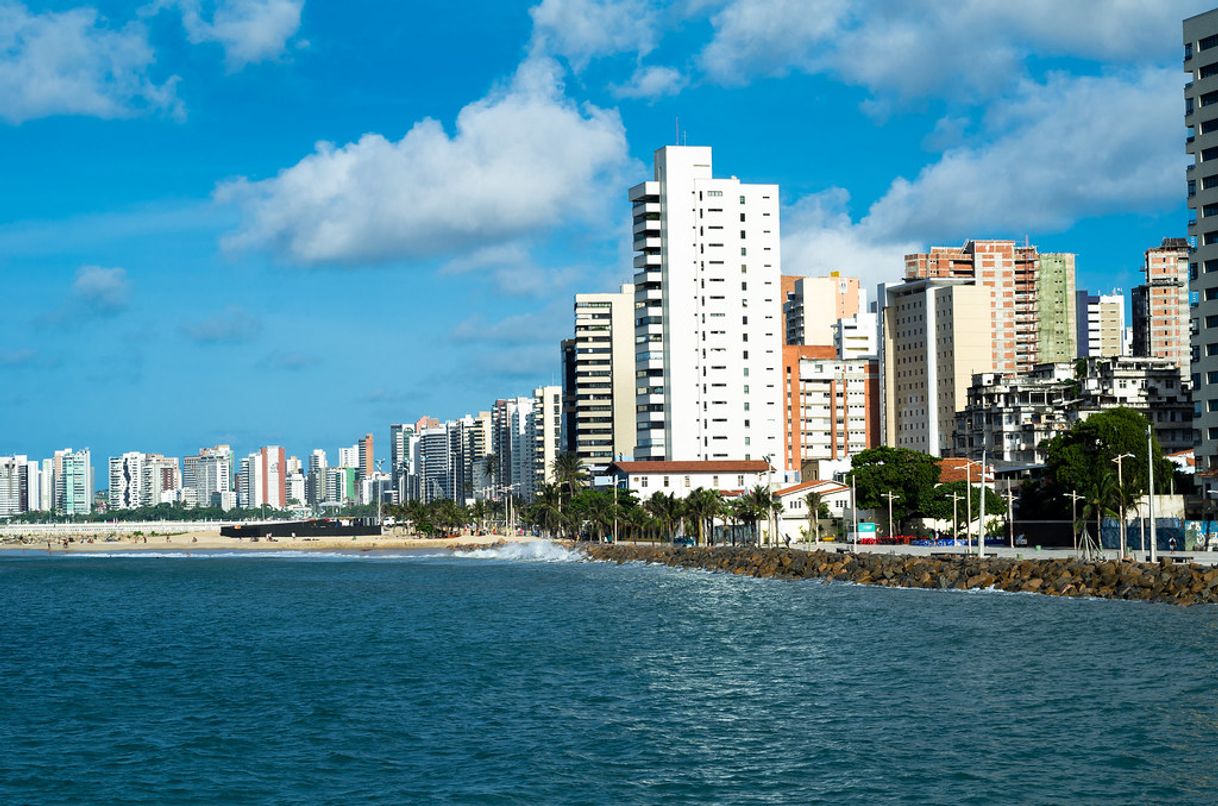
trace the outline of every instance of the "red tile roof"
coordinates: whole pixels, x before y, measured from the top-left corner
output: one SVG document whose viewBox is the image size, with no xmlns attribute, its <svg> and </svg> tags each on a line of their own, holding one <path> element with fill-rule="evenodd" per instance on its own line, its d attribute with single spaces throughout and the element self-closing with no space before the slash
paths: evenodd
<svg viewBox="0 0 1218 806">
<path fill-rule="evenodd" d="M 813 479 L 779 490 L 775 494 L 779 496 L 784 496 L 795 493 L 814 491 L 821 493 L 822 495 L 840 493 L 848 490 L 848 487 L 839 483 L 830 480 L 820 479 Z"/>
<path fill-rule="evenodd" d="M 980 468 L 980 462 L 970 460 L 963 457 L 944 457 L 940 463 L 940 476 L 939 483 L 967 482 L 970 478 L 974 483 L 980 483 L 981 479 Z M 994 469 L 992 465 L 988 465 L 986 469 L 986 480 L 991 482 L 994 478 Z M 972 466 L 971 470 L 966 469 L 971 462 Z"/>
<path fill-rule="evenodd" d="M 616 468 L 626 474 L 685 473 L 763 473 L 769 469 L 768 463 L 762 460 L 721 460 L 719 461 L 620 461 L 612 463 L 609 468 Z"/>
</svg>

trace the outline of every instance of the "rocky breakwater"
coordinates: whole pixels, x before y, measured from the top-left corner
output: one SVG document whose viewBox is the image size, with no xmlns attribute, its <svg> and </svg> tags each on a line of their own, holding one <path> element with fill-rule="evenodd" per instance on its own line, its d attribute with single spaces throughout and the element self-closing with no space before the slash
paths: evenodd
<svg viewBox="0 0 1218 806">
<path fill-rule="evenodd" d="M 682 547 L 617 544 L 594 544 L 581 546 L 589 558 L 620 563 L 639 561 L 758 577 L 832 580 L 890 587 L 941 589 L 994 589 L 1059 596 L 1108 598 L 1159 602 L 1183 606 L 1218 603 L 1218 568 L 1163 560 L 1157 564 L 1115 561 L 1087 562 L 1071 559 L 1020 559 L 961 557 L 929 557 L 904 555 L 727 547 Z"/>
</svg>

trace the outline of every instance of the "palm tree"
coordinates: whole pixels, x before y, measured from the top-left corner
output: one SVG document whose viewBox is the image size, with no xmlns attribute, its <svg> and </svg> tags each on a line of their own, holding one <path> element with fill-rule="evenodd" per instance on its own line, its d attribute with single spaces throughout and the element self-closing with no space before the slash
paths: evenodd
<svg viewBox="0 0 1218 806">
<path fill-rule="evenodd" d="M 658 522 L 667 538 L 671 541 L 682 520 L 682 502 L 673 495 L 657 491 L 644 505 L 646 509 Z"/>
<path fill-rule="evenodd" d="M 561 528 L 563 521 L 562 498 L 562 492 L 558 484 L 542 484 L 538 490 L 536 498 L 530 509 L 538 525 L 545 529 L 552 535 Z"/>
<path fill-rule="evenodd" d="M 1108 515 L 1114 516 L 1118 513 L 1112 503 L 1118 494 L 1116 479 L 1110 471 L 1105 470 L 1092 476 L 1088 485 L 1084 492 L 1083 507 L 1079 517 L 1079 521 L 1075 526 L 1076 530 L 1094 515 L 1096 530 L 1096 546 L 1102 550 L 1101 526 L 1103 516 Z M 1091 554 L 1087 543 L 1084 539 L 1084 554 Z"/>
<path fill-rule="evenodd" d="M 820 540 L 819 521 L 822 517 L 829 517 L 827 504 L 825 503 L 822 495 L 814 491 L 811 491 L 804 495 L 804 502 L 807 508 L 809 524 L 815 532 L 815 541 L 818 545 Z"/>
<path fill-rule="evenodd" d="M 476 526 L 480 531 L 483 527 L 483 524 L 488 514 L 488 506 L 484 500 L 478 498 L 469 510 L 470 515 L 473 519 Z"/>
<path fill-rule="evenodd" d="M 598 540 L 602 539 L 611 527 L 617 514 L 616 506 L 610 493 L 592 490 L 583 492 L 571 502 L 570 512 L 579 518 L 580 522 L 586 522 L 592 529 L 595 536 Z"/>
<path fill-rule="evenodd" d="M 551 470 L 555 483 L 565 490 L 568 501 L 579 490 L 586 486 L 587 480 L 587 472 L 583 467 L 581 458 L 573 451 L 563 451 L 556 456 L 551 465 Z"/>
<path fill-rule="evenodd" d="M 691 492 L 685 501 L 685 508 L 687 515 L 696 522 L 697 532 L 697 545 L 706 545 L 706 539 L 705 526 L 707 521 L 713 519 L 719 511 L 722 501 L 718 492 L 700 487 Z"/>
<path fill-rule="evenodd" d="M 497 456 L 493 453 L 488 453 L 482 458 L 484 472 L 490 483 L 490 494 L 492 498 L 498 498 L 498 490 L 496 490 L 496 474 L 498 461 Z"/>
<path fill-rule="evenodd" d="M 759 521 L 763 518 L 768 518 L 773 513 L 781 513 L 781 506 L 779 501 L 765 485 L 757 485 L 741 497 L 745 507 L 745 520 L 753 525 L 755 540 L 760 543 Z"/>
</svg>

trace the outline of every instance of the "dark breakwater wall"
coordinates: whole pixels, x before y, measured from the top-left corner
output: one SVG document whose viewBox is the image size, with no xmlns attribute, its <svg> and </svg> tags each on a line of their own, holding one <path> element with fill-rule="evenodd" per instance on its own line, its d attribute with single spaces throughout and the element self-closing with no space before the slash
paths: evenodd
<svg viewBox="0 0 1218 806">
<path fill-rule="evenodd" d="M 891 587 L 939 589 L 997 589 L 1014 592 L 1031 592 L 1055 596 L 1090 597 L 1151 601 L 1183 606 L 1218 603 L 1218 568 L 1163 560 L 1157 564 L 1115 561 L 1087 562 L 1071 559 L 1025 559 L 910 556 L 906 555 L 723 547 L 679 547 L 620 544 L 587 544 L 580 546 L 591 559 L 621 563 L 639 561 L 758 577 L 833 580 Z"/>
</svg>

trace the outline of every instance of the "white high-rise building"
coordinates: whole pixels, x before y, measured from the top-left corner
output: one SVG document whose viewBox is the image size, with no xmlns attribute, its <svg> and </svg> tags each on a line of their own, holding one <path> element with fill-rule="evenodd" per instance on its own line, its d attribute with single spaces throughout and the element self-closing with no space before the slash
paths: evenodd
<svg viewBox="0 0 1218 806">
<path fill-rule="evenodd" d="M 542 484 L 554 482 L 553 463 L 561 449 L 562 392 L 561 386 L 545 386 L 534 389 L 534 403 L 529 428 L 532 438 L 532 472 L 534 493 Z"/>
<path fill-rule="evenodd" d="M 140 452 L 129 452 L 109 459 L 109 493 L 108 502 L 111 509 L 133 509 L 141 506 L 145 498 L 145 479 L 144 466 L 146 455 Z"/>
<path fill-rule="evenodd" d="M 0 456 L 0 517 L 14 516 L 26 511 L 28 507 L 29 462 L 25 456 Z"/>
<path fill-rule="evenodd" d="M 40 481 L 41 480 L 39 492 L 40 496 L 38 510 L 48 512 L 53 511 L 55 507 L 55 459 L 43 459 L 41 465 Z"/>
<path fill-rule="evenodd" d="M 779 381 L 783 332 L 780 266 L 779 187 L 771 184 L 743 184 L 737 178 L 714 179 L 710 147 L 667 146 L 655 152 L 654 179 L 629 189 L 634 226 L 637 458 L 655 460 L 715 460 L 781 457 L 783 430 Z"/>
<path fill-rule="evenodd" d="M 217 495 L 233 491 L 233 453 L 230 446 L 222 444 L 214 447 L 201 449 L 197 455 L 184 458 L 183 487 L 195 490 L 194 497 L 198 505 L 204 507 L 219 506 Z"/>
<path fill-rule="evenodd" d="M 617 293 L 581 293 L 574 296 L 574 337 L 564 343 L 564 450 L 575 452 L 588 470 L 600 471 L 617 458 L 633 457 L 636 437 L 635 401 L 634 288 L 624 284 Z"/>
<path fill-rule="evenodd" d="M 339 447 L 339 461 L 337 466 L 341 468 L 360 468 L 359 453 L 359 444 L 348 447 Z"/>
</svg>

